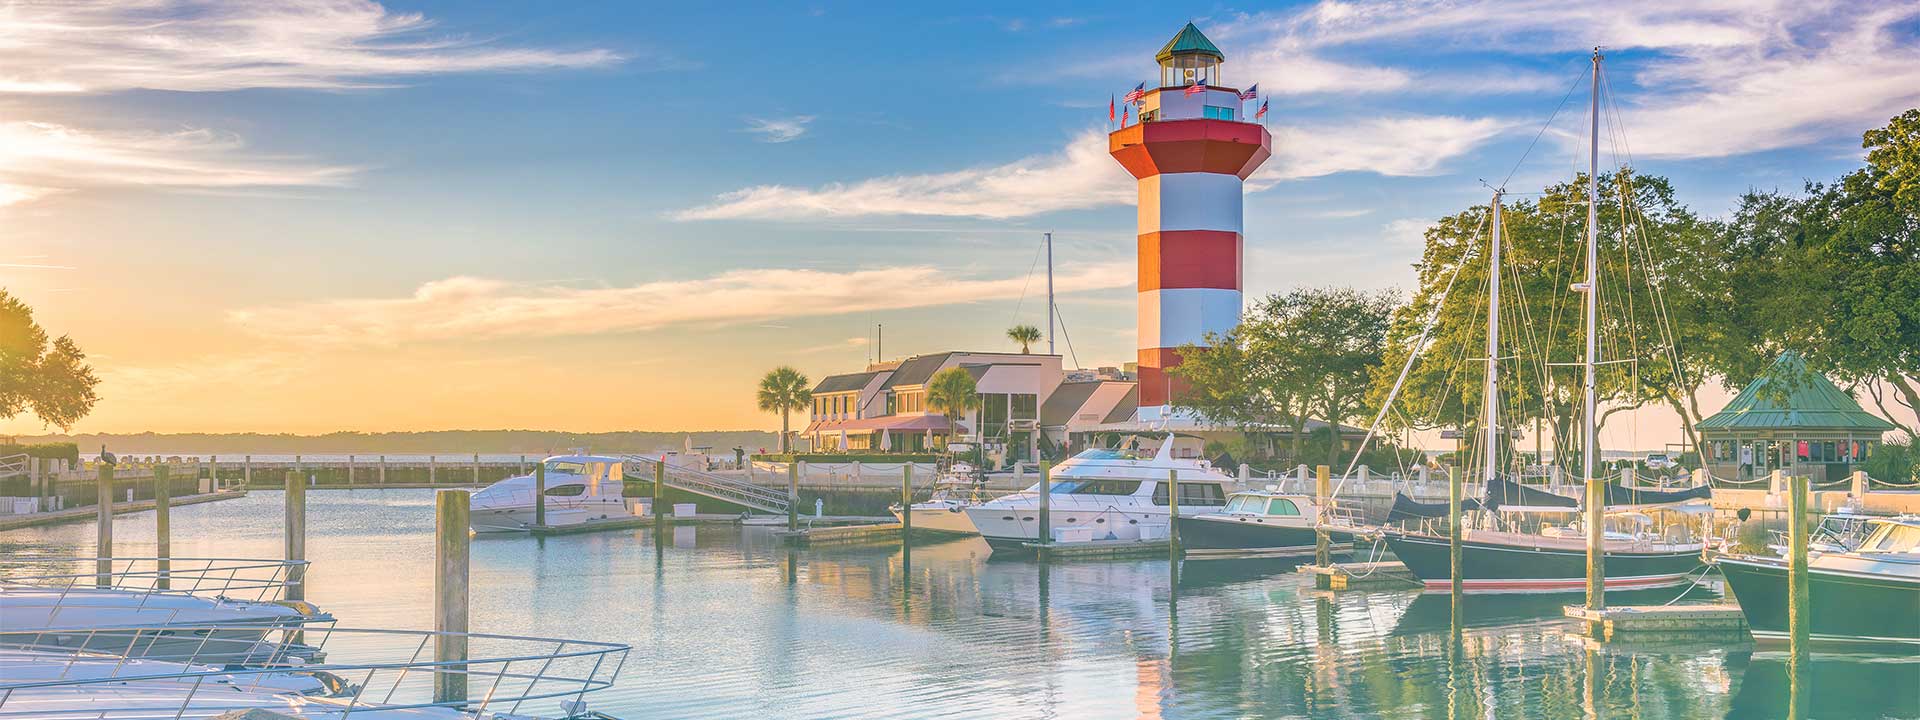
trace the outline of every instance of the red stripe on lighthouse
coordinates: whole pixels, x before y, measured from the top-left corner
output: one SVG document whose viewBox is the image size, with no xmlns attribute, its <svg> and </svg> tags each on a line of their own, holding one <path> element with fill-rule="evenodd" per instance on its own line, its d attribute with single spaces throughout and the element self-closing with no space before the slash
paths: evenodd
<svg viewBox="0 0 1920 720">
<path fill-rule="evenodd" d="M 1205 288 L 1240 289 L 1242 285 L 1243 238 L 1237 233 L 1202 230 L 1148 232 L 1138 237 L 1138 290 L 1142 292 L 1161 289 L 1182 288 Z"/>
</svg>

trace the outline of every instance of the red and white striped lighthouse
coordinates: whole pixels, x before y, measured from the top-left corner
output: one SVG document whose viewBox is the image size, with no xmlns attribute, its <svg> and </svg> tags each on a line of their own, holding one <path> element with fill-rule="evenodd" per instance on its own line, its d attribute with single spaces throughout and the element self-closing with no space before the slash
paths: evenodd
<svg viewBox="0 0 1920 720">
<path fill-rule="evenodd" d="M 1271 155 L 1271 134 L 1260 124 L 1241 121 L 1241 91 L 1221 84 L 1222 53 L 1190 22 L 1156 55 L 1160 68 L 1160 87 L 1144 92 L 1137 123 L 1109 135 L 1110 154 L 1138 180 L 1138 420 L 1161 418 L 1176 387 L 1165 371 L 1182 362 L 1176 349 L 1185 344 L 1204 344 L 1207 333 L 1225 332 L 1237 326 L 1242 310 L 1243 181 Z"/>
</svg>

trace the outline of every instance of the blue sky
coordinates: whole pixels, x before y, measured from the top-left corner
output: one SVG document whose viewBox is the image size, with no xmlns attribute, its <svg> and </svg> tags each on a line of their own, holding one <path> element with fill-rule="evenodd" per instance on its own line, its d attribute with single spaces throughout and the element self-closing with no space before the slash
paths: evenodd
<svg viewBox="0 0 1920 720">
<path fill-rule="evenodd" d="M 1406 288 L 1423 222 L 1485 200 L 1481 181 L 1504 177 L 1585 69 L 1587 48 L 1602 44 L 1636 166 L 1672 178 L 1686 203 L 1718 215 L 1745 189 L 1795 188 L 1857 166 L 1859 133 L 1920 102 L 1920 9 L 1899 3 L 1530 2 L 1222 5 L 1096 3 L 878 4 L 198 2 L 155 1 L 104 6 L 1 6 L 0 40 L 0 281 L 94 353 L 106 399 L 81 430 L 207 430 L 542 426 L 584 429 L 766 426 L 748 392 L 760 370 L 789 362 L 816 376 L 862 364 L 872 322 L 888 324 L 886 355 L 1002 346 L 1011 322 L 1045 320 L 1027 276 L 1041 231 L 1056 231 L 1065 316 L 1080 365 L 1119 364 L 1133 357 L 1132 183 L 1103 151 L 1107 99 L 1154 75 L 1152 55 L 1184 22 L 1194 21 L 1227 53 L 1226 82 L 1266 90 L 1277 147 L 1246 199 L 1249 295 L 1327 284 Z M 1584 85 L 1509 183 L 1520 192 L 1571 176 L 1583 137 Z M 240 381 L 261 390 L 211 407 L 200 400 Z M 560 398 L 635 397 L 620 406 Z"/>
</svg>

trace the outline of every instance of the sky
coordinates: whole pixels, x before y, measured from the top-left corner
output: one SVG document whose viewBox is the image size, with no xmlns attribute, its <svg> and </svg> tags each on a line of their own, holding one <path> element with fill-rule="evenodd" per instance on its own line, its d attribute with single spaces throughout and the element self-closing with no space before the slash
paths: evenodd
<svg viewBox="0 0 1920 720">
<path fill-rule="evenodd" d="M 1616 119 L 1601 161 L 1670 177 L 1687 205 L 1720 216 L 1747 190 L 1793 190 L 1860 165 L 1859 134 L 1920 103 L 1920 6 L 1902 2 L 1329 2 L 1258 5 L 1134 3 L 586 3 L 145 0 L 114 3 L 0 3 L 0 285 L 30 304 L 44 327 L 80 342 L 101 378 L 99 404 L 75 432 L 312 432 L 482 428 L 681 430 L 778 427 L 777 417 L 756 411 L 751 390 L 764 370 L 787 363 L 814 377 L 859 369 L 871 358 L 958 349 L 1009 349 L 1005 327 L 1045 323 L 1044 280 L 1034 273 L 1042 232 L 1052 232 L 1068 365 L 1119 365 L 1134 356 L 1134 183 L 1105 152 L 1108 100 L 1156 74 L 1152 56 L 1186 21 L 1194 22 L 1226 52 L 1222 83 L 1262 90 L 1276 153 L 1247 183 L 1245 287 L 1248 297 L 1328 284 L 1410 291 L 1425 225 L 1486 199 L 1488 182 L 1521 192 L 1568 179 L 1583 160 L 1588 52 L 1603 45 Z M 0 423 L 0 433 L 42 433 L 44 424 L 26 416 Z M 1650 415 L 1640 447 L 1672 433 Z"/>
</svg>

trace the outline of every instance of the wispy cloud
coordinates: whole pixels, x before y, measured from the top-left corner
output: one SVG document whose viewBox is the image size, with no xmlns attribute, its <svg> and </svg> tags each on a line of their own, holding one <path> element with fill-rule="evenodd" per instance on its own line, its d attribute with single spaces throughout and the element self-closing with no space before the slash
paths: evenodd
<svg viewBox="0 0 1920 720">
<path fill-rule="evenodd" d="M 784 118 L 767 119 L 763 118 L 749 118 L 746 130 L 761 136 L 762 141 L 770 143 L 785 143 L 799 138 L 807 132 L 808 126 L 815 118 L 809 115 L 803 115 Z"/>
<path fill-rule="evenodd" d="M 1424 218 L 1404 218 L 1388 222 L 1382 228 L 1382 235 L 1386 241 L 1396 246 L 1410 248 L 1424 247 L 1426 230 L 1435 224 L 1432 220 Z"/>
<path fill-rule="evenodd" d="M 1048 212 L 1132 203 L 1138 199 L 1134 181 L 1109 155 L 1105 132 L 1091 128 L 1075 136 L 1060 151 L 1031 156 L 997 166 L 942 173 L 888 176 L 847 183 L 832 183 L 815 188 L 763 185 L 726 193 L 707 204 L 673 214 L 677 220 L 761 219 L 788 220 L 906 215 L 1001 219 L 1027 217 Z M 1437 171 L 1445 161 L 1469 151 L 1502 132 L 1510 124 L 1498 120 L 1436 116 L 1406 116 L 1327 125 L 1274 128 L 1276 156 L 1249 180 L 1249 190 L 1263 190 L 1277 181 L 1321 176 L 1342 172 L 1369 172 L 1387 175 L 1425 175 Z"/>
<path fill-rule="evenodd" d="M 108 186 L 144 186 L 197 189 L 337 186 L 346 184 L 356 170 L 350 167 L 316 163 L 304 158 L 250 154 L 239 136 L 207 129 L 193 129 L 162 133 L 90 130 L 52 123 L 15 121 L 0 123 L 0 207 L 28 202 L 67 190 Z"/>
<path fill-rule="evenodd" d="M 871 339 L 864 337 L 849 337 L 838 342 L 828 343 L 802 348 L 792 351 L 792 354 L 814 354 L 833 351 L 840 351 L 867 346 L 871 343 Z"/>
<path fill-rule="evenodd" d="M 955 277 L 951 269 L 928 266 L 902 266 L 841 272 L 773 269 L 732 271 L 703 279 L 658 281 L 626 287 L 589 289 L 519 284 L 489 278 L 455 277 L 428 282 L 406 297 L 334 300 L 232 311 L 229 320 L 246 330 L 261 336 L 336 344 L 391 344 L 413 341 L 580 335 L 651 330 L 668 326 L 761 323 L 782 319 L 958 304 L 1019 297 L 1028 280 L 1023 276 L 988 278 Z M 1056 277 L 1061 293 L 1130 286 L 1136 281 L 1132 261 L 1092 265 Z"/>
<path fill-rule="evenodd" d="M 0 9 L 0 93 L 52 93 L 103 92 L 138 88 L 183 91 L 219 91 L 249 88 L 350 88 L 388 86 L 405 77 L 448 72 L 509 71 L 602 66 L 620 62 L 622 55 L 606 49 L 560 50 L 504 46 L 489 39 L 434 33 L 435 23 L 418 13 L 397 13 L 369 0 L 138 0 L 106 3 L 77 2 L 11 3 Z"/>
<path fill-rule="evenodd" d="M 1076 135 L 1061 151 L 1027 157 L 1001 165 L 942 173 L 888 176 L 849 183 L 833 183 L 813 189 L 765 184 L 723 194 L 711 203 L 673 214 L 678 220 L 827 218 L 882 215 L 935 215 L 1001 219 L 1028 216 L 1046 212 L 1131 202 L 1135 194 L 1128 174 L 1108 156 L 1104 133 L 1091 129 Z"/>
</svg>

